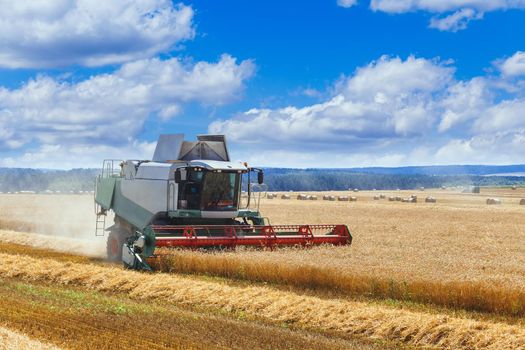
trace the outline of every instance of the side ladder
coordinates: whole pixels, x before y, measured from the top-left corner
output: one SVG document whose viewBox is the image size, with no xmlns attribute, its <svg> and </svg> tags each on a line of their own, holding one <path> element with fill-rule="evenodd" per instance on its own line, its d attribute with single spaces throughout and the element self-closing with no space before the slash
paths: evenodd
<svg viewBox="0 0 525 350">
<path fill-rule="evenodd" d="M 95 234 L 95 236 L 105 236 L 106 222 L 107 210 L 103 209 L 96 201 L 96 196 L 97 192 L 98 182 L 100 179 L 100 175 L 96 178 L 94 186 L 94 209 L 96 217 Z"/>
<path fill-rule="evenodd" d="M 104 213 L 99 213 L 101 214 L 97 214 L 96 219 L 95 236 L 104 236 L 105 234 L 106 224 L 106 214 Z"/>
</svg>

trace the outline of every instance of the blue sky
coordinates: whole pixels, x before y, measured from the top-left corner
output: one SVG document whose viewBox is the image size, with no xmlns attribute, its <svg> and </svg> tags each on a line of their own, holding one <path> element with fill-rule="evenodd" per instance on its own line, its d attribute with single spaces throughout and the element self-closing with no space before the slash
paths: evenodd
<svg viewBox="0 0 525 350">
<path fill-rule="evenodd" d="M 3 10 L 0 16 L 0 166 L 14 166 L 56 168 L 97 167 L 103 158 L 151 158 L 158 133 L 185 133 L 189 139 L 202 132 L 226 133 L 231 146 L 233 158 L 262 166 L 325 167 L 383 166 L 442 164 L 498 164 L 525 163 L 525 52 L 525 0 L 433 0 L 215 1 L 121 0 L 102 5 L 88 1 L 11 2 L 0 0 Z"/>
</svg>

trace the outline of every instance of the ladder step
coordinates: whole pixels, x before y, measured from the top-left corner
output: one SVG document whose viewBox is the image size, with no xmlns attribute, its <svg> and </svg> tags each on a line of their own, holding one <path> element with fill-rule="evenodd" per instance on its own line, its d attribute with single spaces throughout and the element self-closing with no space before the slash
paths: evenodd
<svg viewBox="0 0 525 350">
<path fill-rule="evenodd" d="M 97 215 L 95 230 L 95 236 L 104 236 L 105 232 L 105 226 L 106 216 L 104 215 Z"/>
</svg>

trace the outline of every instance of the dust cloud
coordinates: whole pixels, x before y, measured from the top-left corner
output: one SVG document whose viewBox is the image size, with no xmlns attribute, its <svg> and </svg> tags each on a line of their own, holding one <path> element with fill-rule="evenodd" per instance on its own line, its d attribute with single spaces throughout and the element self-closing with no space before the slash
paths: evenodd
<svg viewBox="0 0 525 350">
<path fill-rule="evenodd" d="M 45 248 L 70 253 L 80 254 L 92 257 L 105 257 L 105 251 L 107 232 L 102 236 L 95 236 L 95 224 L 96 216 L 94 210 L 93 195 L 48 195 L 26 194 L 5 194 L 0 196 L 0 241 L 29 245 L 39 248 Z M 106 219 L 106 228 L 113 224 L 113 218 L 109 216 Z"/>
</svg>

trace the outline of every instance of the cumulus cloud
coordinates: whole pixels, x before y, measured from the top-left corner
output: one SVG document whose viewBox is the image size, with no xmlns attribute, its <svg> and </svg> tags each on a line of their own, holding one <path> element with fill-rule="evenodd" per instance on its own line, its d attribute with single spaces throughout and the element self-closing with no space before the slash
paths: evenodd
<svg viewBox="0 0 525 350">
<path fill-rule="evenodd" d="M 448 164 L 466 164 L 467 162 L 471 164 L 510 164 L 523 163 L 525 159 L 522 151 L 525 146 L 525 129 L 510 130 L 503 132 L 494 132 L 484 133 L 463 139 L 455 139 L 451 140 L 437 150 L 436 154 L 430 159 L 442 160 L 446 160 Z"/>
<path fill-rule="evenodd" d="M 525 140 L 525 100 L 520 95 L 500 91 L 502 76 L 483 76 L 459 81 L 455 76 L 455 70 L 449 63 L 438 60 L 410 57 L 404 60 L 397 57 L 383 57 L 335 83 L 334 94 L 324 102 L 302 107 L 291 106 L 274 109 L 252 109 L 229 119 L 213 121 L 209 126 L 209 131 L 215 133 L 226 133 L 231 141 L 238 146 L 238 156 L 264 165 L 279 166 L 290 163 L 296 166 L 322 166 L 334 167 L 380 165 L 525 162 L 525 155 L 522 151 Z M 258 154 L 260 149 L 264 149 L 264 157 Z M 501 155 L 504 148 L 506 156 Z"/>
<path fill-rule="evenodd" d="M 97 144 L 98 145 L 84 144 L 75 144 L 71 145 L 59 144 L 41 144 L 36 147 L 25 152 L 19 156 L 8 156 L 0 159 L 0 166 L 5 167 L 23 167 L 34 168 L 57 169 L 86 168 L 90 167 L 94 168 L 102 166 L 102 159 L 150 159 L 156 146 L 156 142 L 146 142 L 142 141 L 125 139 L 121 144 L 117 145 Z"/>
<path fill-rule="evenodd" d="M 337 5 L 342 7 L 349 8 L 357 4 L 357 0 L 337 0 Z"/>
<path fill-rule="evenodd" d="M 219 105 L 238 98 L 245 81 L 253 74 L 254 64 L 249 60 L 238 63 L 230 55 L 223 55 L 218 62 L 212 63 L 205 62 L 185 63 L 175 58 L 165 60 L 157 59 L 146 59 L 127 63 L 113 73 L 97 75 L 77 83 L 63 81 L 44 76 L 40 76 L 27 82 L 17 89 L 0 88 L 0 149 L 15 149 L 27 144 L 38 144 L 36 153 L 30 152 L 24 157 L 31 159 L 46 154 L 53 147 L 71 152 L 75 149 L 87 149 L 96 144 L 106 147 L 113 147 L 126 145 L 133 141 L 142 128 L 147 117 L 156 116 L 164 120 L 174 117 L 181 109 L 185 103 L 192 101 L 212 105 Z"/>
<path fill-rule="evenodd" d="M 393 0 L 371 0 L 370 4 L 370 8 L 375 11 L 379 11 L 396 14 L 419 11 L 424 11 L 437 15 L 430 20 L 429 27 L 444 31 L 456 31 L 465 29 L 471 20 L 477 20 L 483 18 L 484 13 L 498 10 L 521 9 L 525 9 L 525 0 L 496 0 L 492 1 L 482 0 Z"/>
<path fill-rule="evenodd" d="M 491 106 L 493 98 L 493 94 L 488 85 L 486 78 L 476 77 L 467 81 L 459 81 L 449 87 L 439 104 L 443 109 L 438 128 L 439 132 L 445 132 L 455 127 L 461 126 L 466 127 L 464 124 L 478 117 Z"/>
<path fill-rule="evenodd" d="M 492 106 L 489 108 L 475 120 L 473 127 L 477 133 L 489 133 L 504 132 L 519 129 L 525 129 L 525 100 L 517 99 L 513 99 L 511 100 L 505 100 Z"/>
<path fill-rule="evenodd" d="M 508 77 L 521 76 L 525 75 L 525 52 L 519 51 L 510 57 L 504 60 L 500 60 L 496 61 L 496 65 L 503 74 Z"/>
<path fill-rule="evenodd" d="M 452 78 L 453 69 L 434 61 L 410 57 L 404 61 L 399 58 L 383 57 L 377 61 L 357 70 L 353 76 L 344 78 L 336 84 L 337 95 L 325 102 L 301 108 L 289 107 L 274 110 L 266 109 L 253 109 L 232 119 L 214 121 L 208 129 L 212 132 L 224 132 L 237 141 L 251 141 L 268 139 L 277 140 L 308 140 L 318 142 L 339 143 L 345 140 L 361 143 L 379 138 L 396 137 L 424 134 L 433 123 L 437 115 L 434 111 L 432 96 L 442 90 Z M 272 130 L 271 135 L 259 133 L 260 130 Z"/>
<path fill-rule="evenodd" d="M 483 13 L 476 12 L 475 10 L 468 8 L 464 8 L 442 18 L 438 17 L 432 18 L 430 22 L 429 27 L 437 29 L 441 31 L 447 31 L 456 32 L 460 30 L 466 29 L 468 24 L 472 20 L 476 19 L 480 19 L 483 17 Z"/>
<path fill-rule="evenodd" d="M 96 66 L 127 62 L 133 60 L 151 57 L 174 48 L 177 44 L 194 36 L 192 8 L 182 4 L 174 5 L 171 0 L 138 0 L 98 1 L 80 0 L 16 1 L 0 0 L 0 67 L 15 68 L 34 68 L 64 66 L 73 64 Z"/>
</svg>

